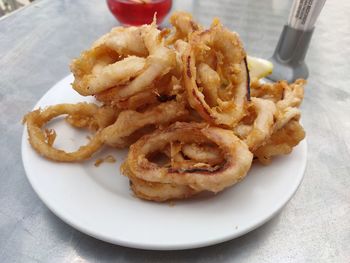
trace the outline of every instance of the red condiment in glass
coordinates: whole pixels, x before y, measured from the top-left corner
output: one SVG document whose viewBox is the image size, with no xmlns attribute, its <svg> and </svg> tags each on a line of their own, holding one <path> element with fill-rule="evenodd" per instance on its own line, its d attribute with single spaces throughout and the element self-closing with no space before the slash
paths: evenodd
<svg viewBox="0 0 350 263">
<path fill-rule="evenodd" d="M 107 3 L 110 10 L 120 23 L 126 25 L 136 25 L 149 24 L 153 21 L 153 17 L 155 12 L 157 13 L 157 24 L 161 23 L 170 10 L 172 5 L 172 0 L 107 0 Z"/>
</svg>

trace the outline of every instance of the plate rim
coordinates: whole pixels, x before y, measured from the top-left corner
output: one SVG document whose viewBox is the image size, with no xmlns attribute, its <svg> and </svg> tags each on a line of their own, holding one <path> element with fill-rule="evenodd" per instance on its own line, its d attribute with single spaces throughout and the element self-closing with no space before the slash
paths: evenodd
<svg viewBox="0 0 350 263">
<path fill-rule="evenodd" d="M 209 238 L 203 241 L 187 242 L 189 243 L 171 245 L 165 244 L 150 244 L 141 242 L 118 239 L 118 237 L 110 238 L 100 234 L 86 227 L 77 224 L 68 218 L 58 212 L 55 208 L 51 206 L 47 200 L 42 196 L 41 191 L 38 190 L 31 179 L 29 164 L 26 160 L 27 156 L 25 154 L 25 145 L 31 147 L 28 141 L 27 125 L 24 124 L 21 142 L 21 153 L 22 163 L 25 171 L 26 177 L 34 191 L 39 198 L 52 213 L 64 222 L 75 229 L 96 239 L 116 245 L 132 248 L 152 250 L 183 250 L 204 247 L 217 244 L 231 240 L 232 240 L 256 229 L 272 219 L 274 217 L 284 208 L 296 193 L 300 186 L 304 178 L 306 169 L 308 148 L 307 143 L 307 138 L 305 137 L 298 145 L 305 156 L 300 164 L 300 169 L 301 171 L 297 179 L 297 184 L 295 184 L 294 188 L 290 195 L 285 197 L 285 199 L 277 201 L 271 214 L 262 220 L 255 224 L 253 224 L 249 227 L 243 228 L 218 238 Z M 72 74 L 69 74 L 51 86 L 41 97 L 34 106 L 32 110 L 37 109 L 49 92 L 62 82 L 63 82 L 67 79 L 71 78 Z"/>
</svg>

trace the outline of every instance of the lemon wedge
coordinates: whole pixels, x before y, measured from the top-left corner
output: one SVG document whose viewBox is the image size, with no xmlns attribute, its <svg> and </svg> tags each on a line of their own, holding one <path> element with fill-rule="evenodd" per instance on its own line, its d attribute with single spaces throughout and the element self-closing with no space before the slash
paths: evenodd
<svg viewBox="0 0 350 263">
<path fill-rule="evenodd" d="M 256 78 L 259 79 L 263 78 L 271 74 L 273 70 L 273 65 L 270 61 L 260 58 L 249 56 L 247 56 L 248 70 L 249 68 L 250 78 L 252 79 Z"/>
</svg>

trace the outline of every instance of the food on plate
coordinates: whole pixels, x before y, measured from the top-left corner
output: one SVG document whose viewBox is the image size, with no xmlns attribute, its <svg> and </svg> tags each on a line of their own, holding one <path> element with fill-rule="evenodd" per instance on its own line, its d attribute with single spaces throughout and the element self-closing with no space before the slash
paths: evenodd
<svg viewBox="0 0 350 263">
<path fill-rule="evenodd" d="M 96 160 L 94 164 L 97 167 L 101 165 L 101 164 L 105 162 L 108 163 L 115 163 L 116 161 L 116 159 L 111 155 L 107 155 L 106 157 L 102 158 Z"/>
<path fill-rule="evenodd" d="M 53 147 L 54 140 L 56 136 L 54 131 L 49 132 L 43 132 L 42 127 L 48 122 L 54 118 L 64 114 L 70 116 L 79 114 L 84 120 L 83 126 L 90 126 L 91 123 L 98 125 L 98 120 L 95 118 L 99 109 L 95 104 L 81 103 L 76 104 L 60 104 L 49 107 L 43 110 L 39 109 L 28 113 L 24 118 L 24 122 L 26 123 L 29 137 L 29 141 L 32 147 L 40 154 L 47 158 L 55 161 L 68 162 L 81 161 L 89 158 L 102 147 L 103 143 L 100 137 L 100 131 L 102 127 L 98 127 L 98 130 L 87 145 L 80 147 L 77 151 L 68 153 L 63 150 L 57 149 Z"/>
<path fill-rule="evenodd" d="M 30 144 L 39 154 L 48 159 L 60 162 L 78 162 L 88 159 L 105 145 L 116 148 L 129 148 L 128 155 L 121 168 L 122 173 L 129 178 L 131 189 L 138 198 L 161 202 L 174 199 L 186 199 L 203 192 L 217 193 L 241 181 L 247 174 L 255 158 L 263 164 L 269 164 L 274 156 L 288 154 L 306 136 L 300 122 L 301 113 L 299 108 L 304 96 L 305 80 L 300 79 L 290 84 L 282 80 L 275 83 L 264 83 L 261 78 L 272 72 L 272 64 L 264 60 L 248 56 L 238 34 L 226 28 L 216 18 L 208 29 L 194 21 L 190 14 L 176 11 L 170 18 L 172 27 L 159 30 L 154 19 L 153 24 L 136 27 L 117 27 L 99 39 L 70 64 L 74 76 L 73 89 L 83 96 L 93 96 L 97 103 L 60 104 L 41 109 L 37 109 L 25 115 L 24 120 L 27 126 Z M 44 128 L 48 122 L 64 114 L 66 122 L 76 128 L 89 130 L 92 134 L 88 143 L 74 152 L 66 152 L 55 147 L 56 131 Z M 96 167 L 103 162 L 113 162 L 114 158 L 110 156 L 95 161 Z"/>
<path fill-rule="evenodd" d="M 164 183 L 151 182 L 147 181 L 128 175 L 128 169 L 123 172 L 129 177 L 130 181 L 130 187 L 136 196 L 142 199 L 153 201 L 161 202 L 169 200 L 182 199 L 186 199 L 191 197 L 197 194 L 195 190 L 188 186 L 184 185 L 180 185 Z"/>
<path fill-rule="evenodd" d="M 276 112 L 276 107 L 274 103 L 270 101 L 259 98 L 252 97 L 250 102 L 247 107 L 246 116 L 242 118 L 239 124 L 234 128 L 234 132 L 248 145 L 249 149 L 253 151 L 264 143 L 271 135 L 273 131 L 274 123 Z"/>
<path fill-rule="evenodd" d="M 242 44 L 237 33 L 232 32 L 225 28 L 215 19 L 210 29 L 193 32 L 189 37 L 189 45 L 183 56 L 184 70 L 184 82 L 187 92 L 189 104 L 200 114 L 202 118 L 213 125 L 221 125 L 232 128 L 244 115 L 244 109 L 248 99 L 249 81 L 249 75 L 246 60 L 246 54 Z"/>
<path fill-rule="evenodd" d="M 273 133 L 271 137 L 267 141 L 266 143 L 254 151 L 254 155 L 258 158 L 261 163 L 265 164 L 269 164 L 271 161 L 271 157 L 284 154 L 288 154 L 292 152 L 293 147 L 295 147 L 300 141 L 304 139 L 305 133 L 300 123 L 296 120 L 291 120 L 293 121 L 288 122 L 285 126 Z"/>
<path fill-rule="evenodd" d="M 205 123 L 186 123 L 178 122 L 163 130 L 158 130 L 148 135 L 144 136 L 130 147 L 126 163 L 131 176 L 150 182 L 165 183 L 179 185 L 186 185 L 197 191 L 206 191 L 218 192 L 229 186 L 234 184 L 243 179 L 250 167 L 253 159 L 253 154 L 249 151 L 248 146 L 231 131 L 226 129 L 216 127 L 212 127 Z M 171 164 L 169 158 L 158 164 L 153 161 L 170 143 L 179 143 L 180 146 L 193 143 L 217 147 L 222 157 L 219 162 L 211 164 L 207 162 L 203 162 L 192 159 L 181 151 L 178 153 L 184 156 L 183 165 L 175 167 Z"/>
<path fill-rule="evenodd" d="M 168 101 L 155 106 L 143 112 L 139 112 L 132 110 L 125 110 L 120 113 L 115 123 L 105 128 L 101 133 L 102 140 L 109 145 L 120 148 L 129 146 L 143 135 L 150 132 L 160 125 L 167 125 L 186 116 L 187 112 L 183 104 L 173 101 Z"/>
<path fill-rule="evenodd" d="M 168 45 L 169 44 L 173 44 L 179 40 L 184 40 L 182 41 L 188 42 L 188 39 L 191 33 L 195 31 L 202 30 L 202 29 L 201 25 L 200 25 L 194 21 L 192 15 L 188 13 L 184 12 L 176 11 L 178 12 L 174 12 L 170 18 L 170 22 L 173 26 L 172 30 L 173 32 L 171 36 L 166 40 Z"/>
<path fill-rule="evenodd" d="M 158 30 L 155 22 L 150 25 L 145 25 L 141 27 L 131 27 L 127 28 L 119 27 L 114 29 L 109 33 L 100 38 L 92 47 L 91 49 L 85 52 L 71 64 L 71 69 L 75 78 L 73 88 L 83 96 L 96 94 L 110 88 L 118 86 L 117 93 L 117 97 L 122 100 L 130 97 L 142 91 L 150 89 L 154 81 L 162 77 L 175 67 L 176 63 L 176 54 L 174 50 L 166 46 L 162 31 Z"/>
</svg>

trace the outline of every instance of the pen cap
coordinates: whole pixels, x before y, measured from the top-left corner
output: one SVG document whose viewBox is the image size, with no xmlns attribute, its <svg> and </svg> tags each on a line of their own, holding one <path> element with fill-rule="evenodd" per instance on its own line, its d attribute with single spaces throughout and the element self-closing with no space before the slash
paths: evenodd
<svg viewBox="0 0 350 263">
<path fill-rule="evenodd" d="M 293 0 L 292 7 L 289 16 L 288 23 L 284 27 L 273 55 L 271 61 L 274 65 L 273 73 L 268 78 L 274 81 L 281 80 L 283 79 L 292 82 L 299 78 L 307 78 L 309 74 L 305 59 L 314 29 L 315 23 L 324 5 L 326 0 Z"/>
<path fill-rule="evenodd" d="M 275 81 L 283 79 L 287 80 L 288 82 L 292 82 L 299 78 L 307 78 L 309 72 L 304 60 L 309 46 L 314 29 L 314 27 L 310 30 L 305 31 L 293 28 L 289 25 L 285 25 L 281 34 L 277 45 L 272 58 L 270 60 L 274 65 L 274 69 L 272 74 L 268 78 Z"/>
</svg>

